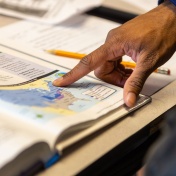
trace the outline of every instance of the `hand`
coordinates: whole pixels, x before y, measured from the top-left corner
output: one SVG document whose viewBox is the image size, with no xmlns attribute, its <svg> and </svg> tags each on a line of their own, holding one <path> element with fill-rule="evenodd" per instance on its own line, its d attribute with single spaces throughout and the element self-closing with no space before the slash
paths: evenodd
<svg viewBox="0 0 176 176">
<path fill-rule="evenodd" d="M 176 7 L 168 1 L 167 1 L 160 5 L 156 8 L 143 15 L 139 16 L 132 20 L 126 23 L 121 26 L 110 31 L 104 44 L 94 51 L 85 57 L 68 73 L 61 78 L 54 81 L 53 84 L 56 86 L 65 86 L 71 84 L 87 74 L 93 70 L 94 70 L 96 76 L 101 79 L 109 83 L 119 86 L 124 86 L 124 100 L 127 106 L 131 107 L 135 105 L 136 99 L 142 88 L 148 76 L 157 68 L 163 64 L 172 56 L 176 49 Z M 127 55 L 131 57 L 136 63 L 136 67 L 132 73 L 132 70 L 126 69 L 120 64 L 123 55 Z"/>
</svg>

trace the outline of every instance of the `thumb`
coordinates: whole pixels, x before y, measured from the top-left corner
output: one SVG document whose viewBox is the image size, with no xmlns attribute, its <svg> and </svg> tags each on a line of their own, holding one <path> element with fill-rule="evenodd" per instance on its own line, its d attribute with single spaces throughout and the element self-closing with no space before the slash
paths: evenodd
<svg viewBox="0 0 176 176">
<path fill-rule="evenodd" d="M 124 86 L 124 98 L 125 104 L 129 107 L 133 107 L 135 104 L 138 96 L 141 91 L 146 80 L 149 75 L 148 70 L 144 70 L 145 66 L 143 67 L 136 66 L 136 67 L 133 72 L 127 80 Z"/>
</svg>

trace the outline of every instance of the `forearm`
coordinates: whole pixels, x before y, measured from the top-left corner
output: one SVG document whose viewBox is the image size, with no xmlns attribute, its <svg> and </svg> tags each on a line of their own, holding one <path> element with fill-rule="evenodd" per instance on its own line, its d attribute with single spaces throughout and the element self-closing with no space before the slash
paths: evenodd
<svg viewBox="0 0 176 176">
<path fill-rule="evenodd" d="M 160 16 L 161 16 L 161 23 L 160 21 L 161 25 L 163 23 L 166 29 L 170 35 L 169 37 L 173 37 L 171 38 L 175 39 L 171 41 L 175 42 L 173 45 L 175 45 L 175 50 L 176 48 L 176 7 L 172 2 L 169 1 L 171 0 L 165 0 L 164 2 L 160 4 L 157 8 L 157 14 L 155 15 Z M 174 0 L 175 1 L 176 3 L 176 0 Z"/>
<path fill-rule="evenodd" d="M 172 0 L 166 0 L 162 3 L 159 4 L 165 6 L 172 11 L 173 15 L 176 15 L 176 0 L 170 1 Z"/>
</svg>

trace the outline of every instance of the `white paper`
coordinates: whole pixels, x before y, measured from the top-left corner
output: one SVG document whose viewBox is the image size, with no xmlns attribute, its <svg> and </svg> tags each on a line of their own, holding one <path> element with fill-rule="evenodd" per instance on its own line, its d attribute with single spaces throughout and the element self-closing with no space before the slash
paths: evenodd
<svg viewBox="0 0 176 176">
<path fill-rule="evenodd" d="M 93 7 L 99 6 L 101 4 L 101 0 L 50 0 L 12 0 L 0 0 L 0 13 L 6 15 L 24 19 L 32 20 L 34 21 L 53 24 L 58 23 L 67 19 L 77 14 L 79 14 Z"/>
<path fill-rule="evenodd" d="M 6 27 L 2 27 L 1 30 L 2 37 L 5 36 L 14 41 L 22 42 L 25 44 L 30 44 L 34 48 L 42 51 L 50 49 L 59 49 L 69 51 L 77 52 L 87 54 L 101 45 L 105 42 L 106 36 L 109 30 L 113 28 L 117 27 L 121 24 L 112 22 L 98 18 L 85 15 L 80 15 L 78 16 L 58 25 L 54 26 L 41 24 L 37 24 L 27 21 L 21 21 Z"/>
<path fill-rule="evenodd" d="M 99 18 L 85 15 L 80 15 L 65 22 L 61 24 L 55 26 L 51 26 L 42 24 L 37 24 L 26 21 L 21 21 L 5 27 L 1 28 L 0 31 L 1 40 L 0 42 L 1 44 L 5 42 L 8 46 L 14 47 L 17 49 L 29 54 L 30 55 L 37 56 L 47 61 L 50 61 L 57 64 L 70 69 L 77 64 L 79 60 L 72 59 L 64 57 L 55 56 L 47 53 L 43 50 L 50 49 L 59 49 L 86 54 L 94 50 L 105 42 L 106 36 L 110 29 L 114 28 L 119 26 L 120 24 Z M 10 39 L 8 43 L 6 39 Z M 5 40 L 2 39 L 5 38 Z"/>
</svg>

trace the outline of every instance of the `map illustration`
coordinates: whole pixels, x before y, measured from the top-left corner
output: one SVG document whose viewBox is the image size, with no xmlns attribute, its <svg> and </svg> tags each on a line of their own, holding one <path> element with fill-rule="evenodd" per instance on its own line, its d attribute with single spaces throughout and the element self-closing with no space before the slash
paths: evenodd
<svg viewBox="0 0 176 176">
<path fill-rule="evenodd" d="M 56 87 L 51 84 L 56 78 L 60 77 L 65 73 L 58 71 L 50 75 L 28 83 L 16 86 L 0 87 L 0 106 L 4 109 L 10 110 L 14 113 L 21 115 L 26 118 L 29 118 L 33 120 L 37 120 L 41 122 L 44 122 L 52 118 L 75 115 L 77 113 L 82 112 L 91 108 L 100 102 L 101 102 L 113 95 L 117 90 L 107 86 L 99 84 L 98 85 L 85 79 L 82 79 L 71 85 L 67 87 Z"/>
</svg>

